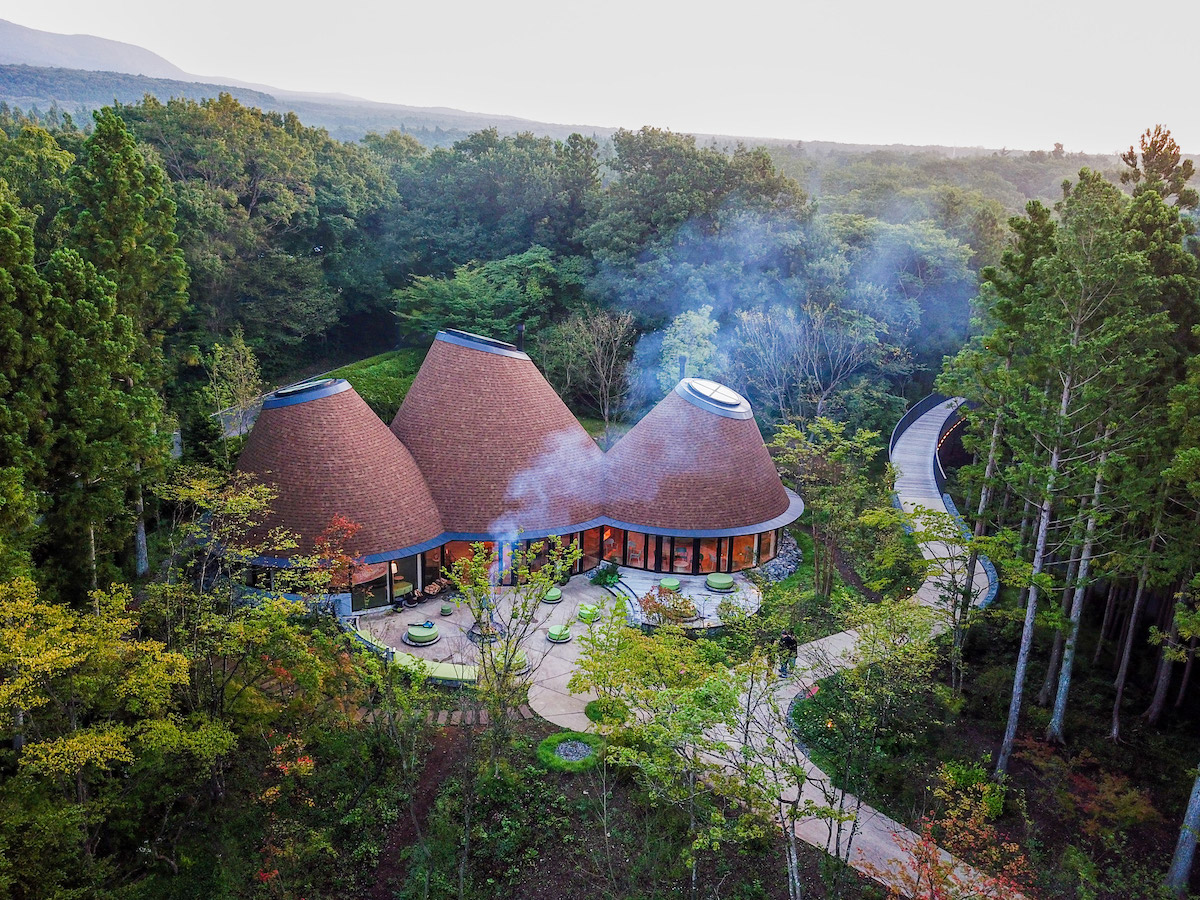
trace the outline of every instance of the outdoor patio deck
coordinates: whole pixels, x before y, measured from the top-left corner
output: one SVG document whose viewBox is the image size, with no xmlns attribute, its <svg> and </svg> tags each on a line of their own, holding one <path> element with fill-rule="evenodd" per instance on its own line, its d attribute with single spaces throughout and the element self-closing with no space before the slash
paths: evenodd
<svg viewBox="0 0 1200 900">
<path fill-rule="evenodd" d="M 706 586 L 706 576 L 671 575 L 635 569 L 620 568 L 621 582 L 637 597 L 642 597 L 656 587 L 664 577 L 675 577 L 680 583 L 680 592 L 692 602 L 698 612 L 698 619 L 683 623 L 686 628 L 713 628 L 723 625 L 718 612 L 721 602 L 732 602 L 752 616 L 761 607 L 763 596 L 757 586 L 742 572 L 733 573 L 734 589 L 729 592 L 714 592 Z M 636 624 L 642 624 L 641 608 L 635 608 L 630 616 Z"/>
</svg>

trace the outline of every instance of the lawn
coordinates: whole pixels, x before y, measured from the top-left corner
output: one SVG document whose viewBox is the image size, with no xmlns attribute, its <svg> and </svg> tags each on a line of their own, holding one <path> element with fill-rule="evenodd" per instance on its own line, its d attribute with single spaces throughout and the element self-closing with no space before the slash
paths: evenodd
<svg viewBox="0 0 1200 900">
<path fill-rule="evenodd" d="M 351 364 L 329 372 L 328 377 L 347 379 L 358 393 L 385 423 L 390 423 L 407 393 L 425 356 L 425 349 L 406 348 L 386 352 Z"/>
</svg>

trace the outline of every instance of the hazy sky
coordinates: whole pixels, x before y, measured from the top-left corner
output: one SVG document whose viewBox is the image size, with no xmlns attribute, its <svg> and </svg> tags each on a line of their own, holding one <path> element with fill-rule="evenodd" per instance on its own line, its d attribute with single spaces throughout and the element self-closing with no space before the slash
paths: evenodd
<svg viewBox="0 0 1200 900">
<path fill-rule="evenodd" d="M 505 2 L 411 2 L 216 0 L 185 4 L 145 0 L 47 0 L 38 4 L 0 0 L 0 18 L 49 31 L 93 34 L 144 46 L 193 74 L 226 76 L 290 89 L 348 93 L 376 100 L 516 115 L 544 121 L 630 127 L 652 124 L 683 131 L 849 142 L 974 145 L 1048 149 L 1061 140 L 1068 150 L 1113 151 L 1126 147 L 1148 126 L 1161 122 L 1170 127 L 1185 151 L 1200 152 L 1200 116 L 1194 98 L 1195 60 L 1188 40 L 1200 24 L 1200 3 L 1165 6 L 1153 19 L 1124 4 L 1070 0 L 987 2 L 972 0 L 725 2 L 720 4 L 647 0 L 509 0 Z"/>
</svg>

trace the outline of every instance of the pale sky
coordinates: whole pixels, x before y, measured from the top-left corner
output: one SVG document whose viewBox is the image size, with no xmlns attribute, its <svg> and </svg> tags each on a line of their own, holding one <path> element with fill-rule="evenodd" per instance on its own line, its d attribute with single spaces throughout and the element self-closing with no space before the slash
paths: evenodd
<svg viewBox="0 0 1200 900">
<path fill-rule="evenodd" d="M 661 3 L 654 0 L 508 0 L 504 2 L 411 2 L 216 0 L 185 4 L 147 0 L 0 0 L 0 18 L 47 31 L 92 34 L 143 46 L 193 74 L 236 78 L 286 89 L 345 93 L 381 101 L 513 115 L 547 122 L 634 127 L 650 124 L 683 131 L 791 139 L 1049 149 L 1060 140 L 1068 151 L 1113 152 L 1126 147 L 1155 122 L 1169 126 L 1185 152 L 1200 153 L 1200 116 L 1194 96 L 1196 67 L 1189 37 L 1198 34 L 1200 3 L 1186 2 L 1161 9 L 1077 0 L 932 0 L 835 2 L 751 0 Z"/>
</svg>

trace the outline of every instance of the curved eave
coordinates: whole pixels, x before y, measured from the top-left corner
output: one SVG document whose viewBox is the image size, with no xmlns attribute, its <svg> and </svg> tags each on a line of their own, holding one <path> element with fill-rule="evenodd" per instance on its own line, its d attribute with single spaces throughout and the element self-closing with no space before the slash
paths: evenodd
<svg viewBox="0 0 1200 900">
<path fill-rule="evenodd" d="M 791 524 L 803 514 L 805 506 L 801 497 L 786 487 L 784 489 L 789 501 L 787 509 L 783 513 L 765 521 L 738 526 L 709 529 L 694 529 L 645 526 L 605 517 L 605 524 L 636 532 L 664 536 L 697 537 L 725 537 L 764 532 Z"/>
<path fill-rule="evenodd" d="M 584 522 L 559 528 L 524 531 L 517 535 L 509 533 L 444 532 L 436 537 L 418 544 L 389 551 L 365 555 L 356 559 L 354 564 L 371 565 L 412 556 L 441 546 L 451 541 L 480 542 L 495 542 L 519 540 L 541 540 L 551 536 L 569 534 L 607 525 L 611 527 L 652 535 L 701 538 L 714 537 L 727 537 L 765 532 L 789 525 L 801 516 L 805 508 L 802 498 L 789 489 L 784 488 L 790 502 L 785 512 L 769 520 L 740 526 L 711 529 L 668 528 L 644 526 L 603 516 Z M 253 559 L 251 564 L 273 568 L 288 568 L 293 564 L 289 558 L 260 556 Z"/>
</svg>

